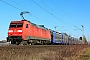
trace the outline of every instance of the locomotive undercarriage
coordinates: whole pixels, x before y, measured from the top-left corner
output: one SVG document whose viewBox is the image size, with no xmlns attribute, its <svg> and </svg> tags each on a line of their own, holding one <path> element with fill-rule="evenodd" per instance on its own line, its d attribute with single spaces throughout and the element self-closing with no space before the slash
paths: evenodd
<svg viewBox="0 0 90 60">
<path fill-rule="evenodd" d="M 50 39 L 46 38 L 42 38 L 31 36 L 27 36 L 27 43 L 31 45 L 34 45 L 38 44 L 42 45 L 46 45 L 50 43 Z"/>
<path fill-rule="evenodd" d="M 11 42 L 11 44 L 15 44 L 19 45 L 22 41 L 22 37 L 20 36 L 11 36 L 7 37 L 7 42 Z"/>
<path fill-rule="evenodd" d="M 47 40 L 43 40 L 33 39 L 29 39 L 28 42 L 28 44 L 33 45 L 37 44 L 46 45 L 50 43 L 51 42 Z"/>
<path fill-rule="evenodd" d="M 50 44 L 50 41 L 49 40 L 41 39 L 33 39 L 23 40 L 21 36 L 11 36 L 7 37 L 7 42 L 11 42 L 11 44 L 22 45 L 37 45 L 35 44 L 45 45 Z"/>
</svg>

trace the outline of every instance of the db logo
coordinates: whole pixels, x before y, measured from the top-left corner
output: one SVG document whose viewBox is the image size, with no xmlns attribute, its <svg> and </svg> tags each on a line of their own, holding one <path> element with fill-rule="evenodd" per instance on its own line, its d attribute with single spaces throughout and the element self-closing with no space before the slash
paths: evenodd
<svg viewBox="0 0 90 60">
<path fill-rule="evenodd" d="M 16 32 L 16 29 L 13 31 Z"/>
</svg>

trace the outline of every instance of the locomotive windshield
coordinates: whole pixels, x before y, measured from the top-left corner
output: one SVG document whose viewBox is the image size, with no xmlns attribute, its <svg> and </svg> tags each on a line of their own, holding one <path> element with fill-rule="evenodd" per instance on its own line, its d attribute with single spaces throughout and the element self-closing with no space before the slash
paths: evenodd
<svg viewBox="0 0 90 60">
<path fill-rule="evenodd" d="M 23 24 L 21 23 L 11 23 L 9 27 L 9 28 L 13 28 L 11 27 L 16 28 L 23 27 Z"/>
</svg>

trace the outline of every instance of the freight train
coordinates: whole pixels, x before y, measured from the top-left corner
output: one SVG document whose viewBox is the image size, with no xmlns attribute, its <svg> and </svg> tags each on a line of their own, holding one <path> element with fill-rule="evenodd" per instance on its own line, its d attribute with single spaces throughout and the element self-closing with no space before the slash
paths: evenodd
<svg viewBox="0 0 90 60">
<path fill-rule="evenodd" d="M 18 21 L 11 21 L 9 26 L 8 33 L 7 42 L 10 42 L 11 40 L 11 44 L 18 44 L 16 45 L 21 44 L 31 44 L 29 45 L 40 44 L 44 45 L 51 44 L 64 44 L 62 45 L 69 44 L 82 44 L 82 41 L 80 41 L 77 39 L 68 35 L 69 34 L 64 33 L 60 33 L 56 31 L 49 29 L 45 27 L 43 26 L 45 25 L 37 25 L 27 20 L 22 20 Z"/>
</svg>

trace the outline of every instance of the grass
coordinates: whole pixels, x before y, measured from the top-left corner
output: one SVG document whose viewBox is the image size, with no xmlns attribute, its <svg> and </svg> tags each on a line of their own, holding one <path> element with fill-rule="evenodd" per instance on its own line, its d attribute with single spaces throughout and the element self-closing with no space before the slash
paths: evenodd
<svg viewBox="0 0 90 60">
<path fill-rule="evenodd" d="M 12 46 L 10 47 L 4 47 L 2 48 L 1 46 L 0 51 L 0 60 L 75 60 L 78 58 L 76 57 L 80 58 L 77 56 L 80 56 L 83 52 L 84 49 L 88 47 L 89 46 L 84 45 L 86 46 L 82 45 L 70 45 L 66 46 L 64 45 L 62 46 L 58 46 L 52 47 L 54 46 L 48 47 L 41 47 L 43 46 L 39 47 L 41 46 L 37 47 L 27 48 L 23 46 L 20 48 L 18 46 L 16 47 Z"/>
<path fill-rule="evenodd" d="M 81 55 L 81 59 L 79 60 L 90 60 L 90 48 L 88 48 L 85 53 Z"/>
</svg>

